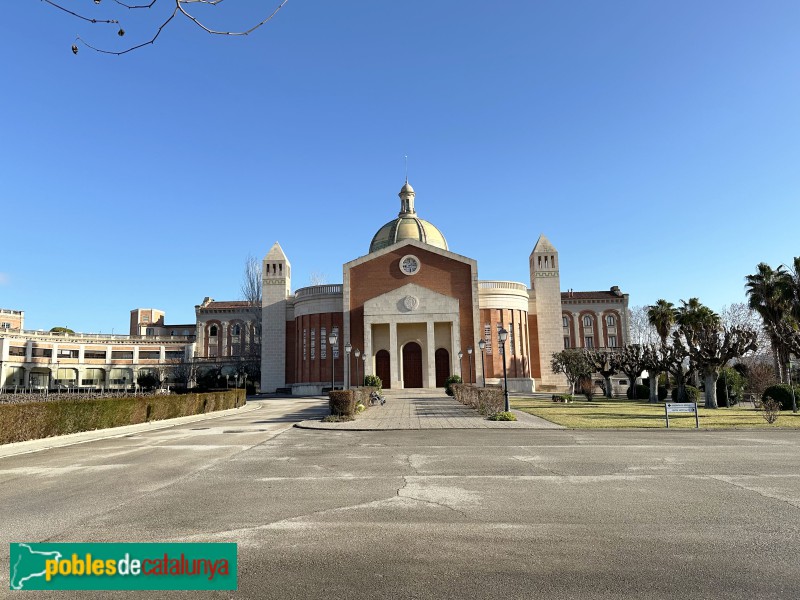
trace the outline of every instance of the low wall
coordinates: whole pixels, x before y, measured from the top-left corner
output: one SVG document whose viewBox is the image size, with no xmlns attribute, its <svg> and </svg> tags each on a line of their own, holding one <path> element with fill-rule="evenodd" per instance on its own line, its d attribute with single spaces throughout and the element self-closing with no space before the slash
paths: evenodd
<svg viewBox="0 0 800 600">
<path fill-rule="evenodd" d="M 149 397 L 130 397 L 72 400 L 63 400 L 0 405 L 0 444 L 44 438 L 53 436 L 114 427 L 205 413 L 239 407 L 246 403 L 245 390 L 237 389 L 223 392 L 198 393 Z"/>
</svg>

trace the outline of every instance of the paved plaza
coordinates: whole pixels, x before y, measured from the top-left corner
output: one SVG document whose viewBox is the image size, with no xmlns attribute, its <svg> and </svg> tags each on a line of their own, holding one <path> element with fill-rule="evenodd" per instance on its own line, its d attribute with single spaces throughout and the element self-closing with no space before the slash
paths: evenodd
<svg viewBox="0 0 800 600">
<path fill-rule="evenodd" d="M 453 398 L 446 395 L 440 390 L 413 389 L 415 390 L 384 390 L 385 404 L 372 406 L 349 422 L 329 423 L 318 420 L 307 420 L 298 424 L 299 427 L 314 429 L 349 430 L 403 430 L 436 429 L 556 429 L 563 427 L 546 420 L 520 411 L 512 411 L 517 417 L 518 421 L 492 421 L 481 415 L 477 411 L 458 402 Z"/>
<path fill-rule="evenodd" d="M 159 592 L 129 594 L 146 598 L 391 599 L 539 598 L 548 599 L 795 599 L 800 589 L 800 435 L 787 431 L 585 431 L 537 429 L 442 429 L 381 431 L 313 430 L 292 427 L 297 422 L 321 417 L 327 409 L 322 399 L 276 400 L 255 402 L 245 411 L 209 419 L 0 458 L 0 504 L 3 508 L 0 564 L 8 565 L 9 542 L 36 541 L 156 542 L 201 541 L 237 542 L 239 562 L 239 591 L 231 593 Z M 123 592 L 39 593 L 36 597 L 118 598 Z M 0 568 L 0 588 L 8 589 L 8 567 Z"/>
</svg>

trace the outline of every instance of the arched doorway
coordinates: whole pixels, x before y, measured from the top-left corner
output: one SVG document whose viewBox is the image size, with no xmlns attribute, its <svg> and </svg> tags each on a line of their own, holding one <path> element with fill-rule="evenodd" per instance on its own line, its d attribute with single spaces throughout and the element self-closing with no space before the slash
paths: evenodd
<svg viewBox="0 0 800 600">
<path fill-rule="evenodd" d="M 450 362 L 448 349 L 440 348 L 435 351 L 435 364 L 436 388 L 445 387 L 446 381 L 450 374 Z"/>
<path fill-rule="evenodd" d="M 391 389 L 390 372 L 390 355 L 388 351 L 384 350 L 381 350 L 376 353 L 375 360 L 376 374 L 381 380 L 383 389 Z"/>
<path fill-rule="evenodd" d="M 403 348 L 403 374 L 404 388 L 423 388 L 422 365 L 422 351 L 420 345 L 415 342 L 409 342 Z"/>
</svg>

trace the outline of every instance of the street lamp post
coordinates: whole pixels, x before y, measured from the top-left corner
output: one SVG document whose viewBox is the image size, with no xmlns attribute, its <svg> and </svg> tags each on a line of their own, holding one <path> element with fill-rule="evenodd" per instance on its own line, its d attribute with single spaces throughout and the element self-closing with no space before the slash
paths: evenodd
<svg viewBox="0 0 800 600">
<path fill-rule="evenodd" d="M 357 387 L 361 387 L 361 381 L 359 376 L 360 372 L 360 365 L 361 359 L 360 361 L 361 353 L 357 347 L 354 351 L 354 355 L 356 364 L 356 371 L 357 369 L 356 379 Z"/>
<path fill-rule="evenodd" d="M 486 387 L 486 376 L 484 358 L 484 352 L 486 345 L 485 339 L 480 339 L 478 343 L 479 348 L 481 352 L 482 366 L 483 387 Z"/>
<path fill-rule="evenodd" d="M 332 366 L 331 367 L 331 391 L 335 390 L 335 362 L 334 347 L 338 341 L 338 335 L 335 333 L 330 333 L 328 340 L 330 348 Z"/>
<path fill-rule="evenodd" d="M 473 383 L 472 372 L 472 362 L 473 346 L 472 348 L 471 346 L 467 348 L 468 357 L 469 371 L 469 383 L 471 384 Z"/>
<path fill-rule="evenodd" d="M 462 360 L 463 356 L 463 352 L 459 351 L 457 355 L 459 360 L 459 377 L 461 378 L 463 375 L 463 364 Z"/>
<path fill-rule="evenodd" d="M 499 338 L 501 346 L 501 351 L 503 363 L 504 392 L 505 411 L 510 412 L 509 395 L 508 397 L 507 380 L 506 358 L 505 349 L 505 343 L 508 337 L 508 332 L 503 327 L 499 331 Z"/>
<path fill-rule="evenodd" d="M 365 351 L 364 354 L 363 352 L 361 358 L 363 365 L 363 376 L 364 376 L 361 381 L 363 383 L 366 377 L 366 366 L 367 356 Z"/>
<path fill-rule="evenodd" d="M 787 366 L 787 374 L 792 395 L 792 409 L 793 413 L 797 413 L 798 411 L 797 403 L 793 385 L 791 372 L 792 366 L 792 361 L 790 360 Z"/>
<path fill-rule="evenodd" d="M 350 355 L 352 351 L 352 347 L 350 343 L 351 342 L 347 342 L 345 346 L 346 358 L 346 389 L 350 389 L 351 385 L 350 384 L 351 366 L 350 361 Z"/>
</svg>

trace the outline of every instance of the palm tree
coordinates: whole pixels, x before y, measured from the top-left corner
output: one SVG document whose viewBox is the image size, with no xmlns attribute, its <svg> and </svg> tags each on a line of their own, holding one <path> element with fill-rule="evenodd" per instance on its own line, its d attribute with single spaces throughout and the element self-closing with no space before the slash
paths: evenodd
<svg viewBox="0 0 800 600">
<path fill-rule="evenodd" d="M 719 315 L 709 308 L 701 303 L 698 298 L 694 297 L 686 301 L 681 299 L 681 306 L 676 309 L 676 322 L 683 330 L 693 330 L 707 326 L 719 326 L 721 322 Z"/>
<path fill-rule="evenodd" d="M 790 305 L 787 301 L 788 289 L 787 283 L 791 278 L 782 265 L 773 270 L 767 263 L 758 263 L 757 268 L 757 273 L 746 276 L 746 292 L 748 296 L 748 305 L 753 309 L 758 312 L 761 317 L 770 340 L 773 353 L 775 370 L 780 380 L 783 381 L 783 367 L 788 360 L 788 353 L 778 333 L 790 309 Z"/>
<path fill-rule="evenodd" d="M 673 304 L 663 299 L 659 299 L 655 304 L 648 307 L 647 310 L 648 321 L 656 330 L 661 339 L 662 346 L 665 346 L 672 327 L 676 321 L 676 310 Z"/>
</svg>

